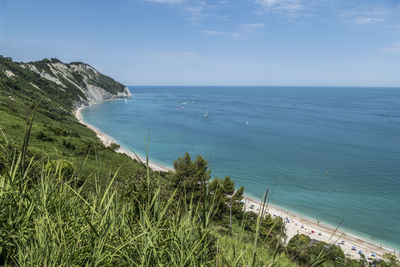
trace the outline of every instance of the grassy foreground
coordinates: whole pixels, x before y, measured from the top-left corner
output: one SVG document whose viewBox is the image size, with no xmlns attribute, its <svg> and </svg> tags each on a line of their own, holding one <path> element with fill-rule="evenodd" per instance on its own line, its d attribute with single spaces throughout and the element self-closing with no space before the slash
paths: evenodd
<svg viewBox="0 0 400 267">
<path fill-rule="evenodd" d="M 358 261 L 339 257 L 344 253 L 338 248 L 310 247 L 306 238 L 301 236 L 294 238 L 286 245 L 281 241 L 285 238 L 279 219 L 265 218 L 252 213 L 234 212 L 233 226 L 227 226 L 224 208 L 224 195 L 213 187 L 219 182 L 203 183 L 197 191 L 182 190 L 162 176 L 153 174 L 145 164 L 142 168 L 146 174 L 144 180 L 133 177 L 129 182 L 118 181 L 119 170 L 108 175 L 105 183 L 97 172 L 92 172 L 82 184 L 78 173 L 61 159 L 56 161 L 39 159 L 25 151 L 24 145 L 20 148 L 7 136 L 2 134 L 0 142 L 0 266 L 11 266 L 171 266 L 399 266 L 395 261 L 370 264 L 363 260 Z M 196 166 L 196 171 L 200 169 L 201 156 L 184 167 Z M 229 179 L 225 178 L 221 184 L 223 190 L 230 186 Z M 175 166 L 185 161 L 186 156 L 176 161 Z M 182 169 L 178 169 L 176 173 L 182 174 Z"/>
<path fill-rule="evenodd" d="M 0 150 L 1 159 L 0 194 L 0 265 L 43 266 L 63 265 L 68 266 L 94 265 L 143 266 L 238 266 L 261 266 L 274 261 L 274 255 L 269 251 L 256 246 L 256 253 L 252 242 L 241 242 L 239 237 L 220 233 L 212 222 L 213 206 L 210 199 L 205 195 L 202 203 L 176 201 L 177 191 L 173 191 L 171 195 L 165 195 L 162 191 L 162 182 L 158 179 L 152 179 L 147 170 L 146 180 L 123 184 L 116 182 L 118 171 L 108 176 L 106 185 L 102 186 L 96 173 L 88 177 L 84 184 L 77 184 L 77 172 L 71 172 L 62 159 L 55 161 L 46 161 L 37 159 L 33 156 L 28 157 L 23 161 L 24 155 L 7 136 L 3 135 Z M 298 266 L 282 255 L 275 259 L 275 266 Z M 87 187 L 89 181 L 96 186 Z M 202 205 L 210 200 L 210 204 Z"/>
</svg>

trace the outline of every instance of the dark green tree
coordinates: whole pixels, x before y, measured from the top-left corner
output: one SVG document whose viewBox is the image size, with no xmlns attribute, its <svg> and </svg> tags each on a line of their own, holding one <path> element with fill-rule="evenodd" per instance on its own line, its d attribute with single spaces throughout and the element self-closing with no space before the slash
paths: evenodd
<svg viewBox="0 0 400 267">
<path fill-rule="evenodd" d="M 336 266 L 342 266 L 346 262 L 345 255 L 341 248 L 338 246 L 333 244 L 329 244 L 321 241 L 311 240 L 307 235 L 301 234 L 297 234 L 288 242 L 287 249 L 288 253 L 292 259 L 300 264 L 309 265 L 315 265 L 319 266 L 323 264 L 330 264 Z"/>
<path fill-rule="evenodd" d="M 302 234 L 298 234 L 294 236 L 293 236 L 288 243 L 287 247 L 287 251 L 291 258 L 297 262 L 301 264 L 308 264 L 310 261 L 309 247 L 311 243 L 311 238 L 306 235 Z"/>
<path fill-rule="evenodd" d="M 225 179 L 220 179 L 216 177 L 209 185 L 210 198 L 213 203 L 215 207 L 215 214 L 214 219 L 218 220 L 227 219 L 231 216 L 239 219 L 242 218 L 243 212 L 243 204 L 240 202 L 243 198 L 244 187 L 240 187 L 235 193 L 235 185 L 229 176 L 226 176 Z"/>
<path fill-rule="evenodd" d="M 267 213 L 261 220 L 260 231 L 260 236 L 263 241 L 272 247 L 274 247 L 277 245 L 277 241 L 279 241 L 284 238 L 285 229 L 285 225 L 281 217 L 274 217 Z M 256 232 L 256 229 L 258 214 L 251 211 L 249 211 L 244 214 L 244 228 L 249 231 Z"/>
<path fill-rule="evenodd" d="M 183 197 L 187 202 L 193 201 L 195 203 L 202 199 L 204 195 L 204 190 L 210 178 L 210 170 L 208 170 L 208 164 L 206 160 L 198 154 L 193 162 L 188 152 L 186 152 L 184 156 L 175 161 L 174 162 L 174 172 L 169 175 L 170 184 L 170 188 L 173 190 L 177 189 L 179 191 L 179 195 Z"/>
</svg>

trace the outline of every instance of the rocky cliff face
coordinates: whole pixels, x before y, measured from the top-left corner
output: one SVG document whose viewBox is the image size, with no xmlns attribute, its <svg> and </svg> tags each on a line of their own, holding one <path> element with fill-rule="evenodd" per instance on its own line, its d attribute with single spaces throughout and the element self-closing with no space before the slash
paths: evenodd
<svg viewBox="0 0 400 267">
<path fill-rule="evenodd" d="M 56 59 L 49 60 L 45 59 L 38 62 L 20 63 L 20 66 L 37 74 L 41 77 L 57 85 L 59 89 L 63 91 L 72 90 L 78 90 L 83 94 L 79 94 L 79 101 L 76 101 L 76 106 L 78 106 L 96 103 L 117 98 L 128 97 L 132 94 L 127 87 L 109 77 L 102 74 L 94 68 L 87 64 L 79 62 L 77 62 L 66 64 Z M 8 71 L 7 76 L 11 75 Z"/>
</svg>

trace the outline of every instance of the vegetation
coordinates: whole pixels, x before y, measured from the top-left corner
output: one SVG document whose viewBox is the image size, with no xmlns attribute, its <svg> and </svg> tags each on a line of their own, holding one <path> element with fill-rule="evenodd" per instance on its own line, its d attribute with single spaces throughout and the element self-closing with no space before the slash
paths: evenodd
<svg viewBox="0 0 400 267">
<path fill-rule="evenodd" d="M 84 265 L 149 266 L 368 266 L 367 262 L 347 259 L 339 247 L 329 244 L 312 242 L 308 236 L 297 235 L 286 245 L 283 219 L 259 213 L 243 212 L 243 187 L 237 189 L 230 177 L 211 179 L 211 172 L 206 161 L 199 155 L 193 160 L 188 153 L 174 162 L 175 172 L 166 173 L 149 170 L 148 164 L 135 161 L 125 155 L 115 152 L 120 148 L 116 143 L 106 148 L 91 130 L 78 123 L 72 113 L 74 105 L 82 96 L 75 89 L 61 90 L 58 85 L 6 58 L 0 57 L 0 266 L 28 265 L 33 266 L 53 265 L 78 266 Z M 374 262 L 375 266 L 398 266 L 396 259 L 388 255 L 386 261 Z M 34 65 L 46 72 L 50 63 L 61 63 L 54 58 Z M 10 70 L 15 76 L 8 77 L 4 70 Z M 70 79 L 79 85 L 79 76 Z M 263 207 L 269 193 L 265 193 Z"/>
</svg>

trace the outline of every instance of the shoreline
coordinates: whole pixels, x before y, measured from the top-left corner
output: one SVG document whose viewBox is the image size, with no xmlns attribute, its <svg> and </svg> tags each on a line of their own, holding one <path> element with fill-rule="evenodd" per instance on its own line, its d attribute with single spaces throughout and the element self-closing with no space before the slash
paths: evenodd
<svg viewBox="0 0 400 267">
<path fill-rule="evenodd" d="M 274 216 L 280 216 L 286 223 L 286 228 L 287 242 L 296 234 L 303 234 L 307 235 L 311 238 L 328 243 L 334 243 L 340 246 L 347 257 L 357 259 L 361 258 L 358 252 L 360 249 L 367 259 L 371 253 L 375 253 L 377 259 L 382 258 L 384 253 L 394 254 L 397 258 L 400 258 L 398 250 L 388 248 L 374 242 L 345 231 L 337 230 L 336 233 L 334 227 L 306 217 L 284 209 L 274 205 L 268 204 L 266 211 Z M 95 132 L 98 137 L 106 147 L 113 143 L 119 144 L 114 138 L 102 132 L 96 127 L 84 121 L 81 111 L 93 104 L 83 106 L 79 107 L 74 110 L 74 114 L 79 122 Z M 244 195 L 243 201 L 245 202 L 244 211 L 251 211 L 258 213 L 262 203 L 248 196 Z M 145 159 L 125 148 L 121 146 L 116 152 L 125 154 L 137 161 L 145 162 Z M 173 169 L 154 162 L 149 161 L 149 167 L 153 170 L 166 172 L 173 171 Z M 338 244 L 343 240 L 345 244 Z M 357 250 L 352 250 L 353 245 Z"/>
<path fill-rule="evenodd" d="M 377 259 L 382 259 L 383 254 L 388 253 L 394 255 L 398 258 L 400 258 L 398 251 L 373 242 L 364 238 L 339 229 L 337 229 L 332 226 L 313 219 L 307 218 L 307 217 L 268 203 L 265 211 L 273 216 L 278 216 L 282 218 L 286 225 L 286 236 L 287 234 L 286 244 L 295 234 L 303 234 L 307 235 L 312 239 L 332 244 L 339 245 L 347 257 L 350 257 L 354 259 L 360 259 L 358 252 L 360 249 L 367 259 L 368 259 L 372 253 L 375 253 Z M 245 211 L 249 211 L 258 212 L 262 205 L 261 201 L 254 200 L 254 199 L 244 195 L 245 206 L 244 207 Z M 353 245 L 357 250 L 352 250 Z"/>
<path fill-rule="evenodd" d="M 95 132 L 98 138 L 102 141 L 105 146 L 109 146 L 113 143 L 118 144 L 118 143 L 115 139 L 99 130 L 98 128 L 84 121 L 81 111 L 86 108 L 94 104 L 90 104 L 88 105 L 79 107 L 74 110 L 74 114 L 77 119 L 79 122 Z M 134 160 L 144 162 L 146 162 L 146 159 L 121 146 L 120 147 L 120 148 L 115 151 L 119 153 L 125 154 Z M 157 171 L 162 171 L 164 172 L 173 171 L 173 169 L 151 161 L 149 161 L 149 166 L 152 170 Z"/>
</svg>

